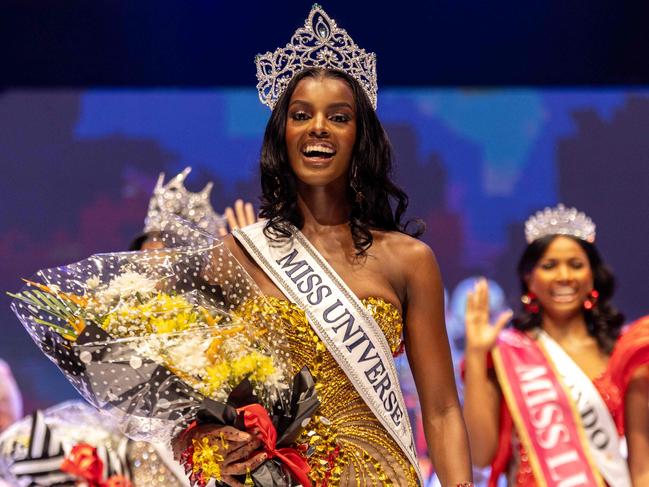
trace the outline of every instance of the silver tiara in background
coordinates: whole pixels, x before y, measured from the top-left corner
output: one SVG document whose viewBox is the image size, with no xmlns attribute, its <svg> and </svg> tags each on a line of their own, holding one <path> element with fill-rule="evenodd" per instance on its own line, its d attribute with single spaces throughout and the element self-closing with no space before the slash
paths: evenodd
<svg viewBox="0 0 649 487">
<path fill-rule="evenodd" d="M 591 243 L 595 242 L 596 231 L 596 227 L 592 220 L 582 212 L 580 212 L 575 208 L 566 208 L 563 204 L 559 204 L 557 207 L 553 208 L 548 207 L 530 217 L 525 224 L 525 236 L 528 244 L 536 240 L 549 235 L 570 235 Z"/>
<path fill-rule="evenodd" d="M 339 28 L 334 20 L 329 17 L 320 5 L 314 4 L 303 28 L 299 28 L 285 47 L 255 57 L 257 70 L 258 88 L 260 101 L 272 109 L 294 76 L 305 69 L 313 67 L 343 71 L 356 80 L 364 90 L 375 110 L 377 105 L 376 55 L 358 47 L 344 29 Z"/>
<path fill-rule="evenodd" d="M 215 212 L 210 201 L 210 193 L 214 184 L 210 182 L 198 193 L 189 192 L 184 186 L 184 182 L 191 170 L 189 166 L 179 174 L 173 178 L 164 186 L 165 173 L 160 173 L 152 196 L 150 200 L 144 228 L 144 233 L 159 231 L 162 227 L 163 221 L 168 219 L 170 214 L 176 215 L 193 223 L 203 230 L 213 235 L 219 235 L 219 229 L 225 225 L 225 218 Z"/>
</svg>

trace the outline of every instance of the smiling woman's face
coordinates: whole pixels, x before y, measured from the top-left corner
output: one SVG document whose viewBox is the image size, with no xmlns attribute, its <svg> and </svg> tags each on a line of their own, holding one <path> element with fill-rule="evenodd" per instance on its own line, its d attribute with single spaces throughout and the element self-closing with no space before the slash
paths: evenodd
<svg viewBox="0 0 649 487">
<path fill-rule="evenodd" d="M 299 182 L 311 186 L 326 186 L 335 182 L 345 183 L 356 139 L 356 108 L 352 90 L 344 80 L 325 76 L 303 78 L 296 86 L 289 103 L 285 134 L 289 163 Z"/>
<path fill-rule="evenodd" d="M 552 241 L 529 275 L 528 282 L 528 289 L 536 295 L 543 310 L 554 316 L 569 317 L 581 312 L 582 307 L 593 288 L 593 275 L 587 254 L 579 244 L 571 238 L 560 236 Z"/>
</svg>

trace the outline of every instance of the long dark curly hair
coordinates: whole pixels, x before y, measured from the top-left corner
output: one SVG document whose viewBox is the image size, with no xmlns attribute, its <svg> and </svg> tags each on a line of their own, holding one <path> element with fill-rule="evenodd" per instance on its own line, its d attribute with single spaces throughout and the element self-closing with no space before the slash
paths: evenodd
<svg viewBox="0 0 649 487">
<path fill-rule="evenodd" d="M 303 71 L 293 78 L 277 102 L 265 130 L 260 163 L 262 194 L 260 216 L 269 220 L 264 231 L 268 238 L 274 239 L 291 236 L 289 224 L 302 228 L 304 220 L 298 209 L 297 200 L 296 180 L 288 159 L 285 134 L 290 99 L 298 83 L 307 76 L 315 78 L 323 76 L 344 80 L 351 87 L 356 105 L 356 123 L 357 133 L 348 176 L 353 183 L 348 185 L 347 198 L 351 205 L 349 225 L 357 255 L 363 254 L 373 243 L 372 229 L 401 232 L 416 237 L 423 233 L 424 223 L 418 220 L 401 223 L 408 204 L 408 197 L 392 180 L 392 149 L 387 136 L 368 98 L 358 82 L 342 71 L 312 68 Z M 411 224 L 416 227 L 412 232 L 406 228 Z M 357 193 L 362 193 L 363 198 L 356 198 Z"/>
<path fill-rule="evenodd" d="M 600 349 L 606 354 L 610 354 L 619 336 L 621 328 L 624 322 L 624 317 L 611 302 L 615 288 L 615 279 L 611 270 L 603 261 L 597 249 L 593 244 L 572 236 L 563 236 L 574 240 L 585 251 L 592 271 L 594 282 L 594 288 L 600 294 L 597 301 L 591 310 L 582 309 L 587 326 L 588 333 L 595 338 Z M 550 235 L 534 241 L 526 248 L 519 262 L 517 270 L 523 295 L 529 292 L 527 278 L 544 254 L 550 245 L 559 235 Z M 524 331 L 540 327 L 542 318 L 540 313 L 530 313 L 523 307 L 522 311 L 516 315 L 513 321 L 513 326 L 517 329 Z"/>
</svg>

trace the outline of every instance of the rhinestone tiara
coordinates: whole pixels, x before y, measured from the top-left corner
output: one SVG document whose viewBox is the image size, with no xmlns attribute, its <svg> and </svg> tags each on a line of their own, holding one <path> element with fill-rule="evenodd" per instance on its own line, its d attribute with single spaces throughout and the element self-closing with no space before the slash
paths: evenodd
<svg viewBox="0 0 649 487">
<path fill-rule="evenodd" d="M 203 230 L 213 235 L 219 235 L 219 229 L 225 226 L 225 218 L 214 211 L 210 201 L 210 194 L 214 183 L 210 182 L 199 192 L 194 194 L 186 189 L 183 182 L 191 171 L 191 167 L 187 167 L 164 186 L 165 173 L 160 173 L 150 201 L 145 223 L 144 233 L 160 230 L 169 214 L 176 215 L 193 223 Z"/>
<path fill-rule="evenodd" d="M 257 55 L 255 59 L 258 83 L 257 87 L 261 102 L 272 109 L 294 76 L 305 69 L 314 67 L 343 71 L 356 80 L 366 93 L 374 109 L 377 105 L 376 55 L 358 47 L 344 29 L 339 28 L 334 20 L 330 18 L 320 5 L 314 4 L 303 28 L 298 28 L 287 45 L 274 51 Z"/>
<path fill-rule="evenodd" d="M 570 235 L 591 243 L 595 242 L 596 231 L 596 227 L 592 220 L 582 212 L 580 212 L 575 208 L 567 208 L 562 204 L 554 208 L 547 207 L 543 210 L 538 212 L 529 218 L 525 224 L 525 235 L 527 243 L 529 244 L 536 240 L 549 235 Z"/>
</svg>

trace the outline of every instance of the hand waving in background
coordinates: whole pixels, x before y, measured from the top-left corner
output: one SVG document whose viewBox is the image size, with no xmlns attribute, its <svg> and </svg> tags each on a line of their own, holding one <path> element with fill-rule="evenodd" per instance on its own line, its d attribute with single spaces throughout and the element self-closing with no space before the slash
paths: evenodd
<svg viewBox="0 0 649 487">
<path fill-rule="evenodd" d="M 245 202 L 241 199 L 237 199 L 234 204 L 234 209 L 231 207 L 227 207 L 224 212 L 224 216 L 226 217 L 228 229 L 222 228 L 221 231 L 221 236 L 225 236 L 230 231 L 237 228 L 241 228 L 256 222 L 257 218 L 253 205 L 249 202 Z"/>
<path fill-rule="evenodd" d="M 494 346 L 499 334 L 509 321 L 513 314 L 511 310 L 504 311 L 497 317 L 493 325 L 490 324 L 489 293 L 488 285 L 486 279 L 482 278 L 476 284 L 473 291 L 469 292 L 467 297 L 465 318 L 466 340 L 466 352 L 469 354 L 474 352 L 485 353 L 489 352 Z"/>
</svg>

